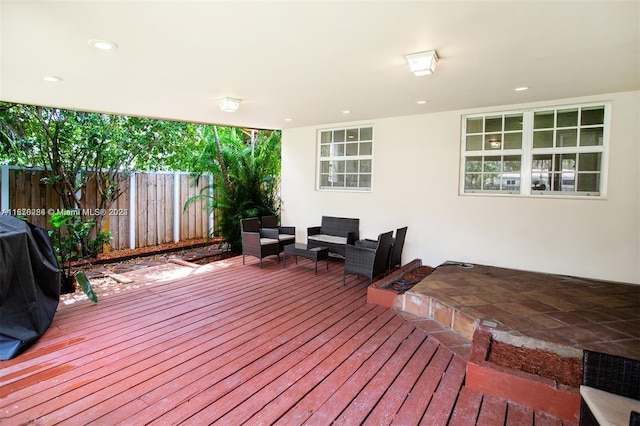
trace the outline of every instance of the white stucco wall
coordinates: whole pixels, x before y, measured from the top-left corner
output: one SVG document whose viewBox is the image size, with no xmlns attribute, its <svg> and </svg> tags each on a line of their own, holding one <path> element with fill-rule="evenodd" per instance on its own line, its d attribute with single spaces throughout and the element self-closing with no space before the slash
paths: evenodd
<svg viewBox="0 0 640 426">
<path fill-rule="evenodd" d="M 315 191 L 316 165 L 316 131 L 320 129 L 345 125 L 330 123 L 324 126 L 295 128 L 283 131 L 282 148 L 282 224 L 297 226 L 297 241 L 306 241 L 306 227 L 320 224 L 321 215 L 359 217 L 361 237 L 374 238 L 379 233 L 405 225 L 409 226 L 403 256 L 403 263 L 416 258 L 433 267 L 448 259 L 527 270 L 640 284 L 640 91 L 605 95 L 518 105 L 351 122 L 346 125 L 373 124 L 375 128 L 373 193 Z M 476 196 L 459 196 L 460 132 L 461 115 L 468 113 L 511 110 L 530 107 L 555 106 L 593 101 L 612 101 L 611 135 L 607 192 L 606 199 L 588 199 Z"/>
</svg>

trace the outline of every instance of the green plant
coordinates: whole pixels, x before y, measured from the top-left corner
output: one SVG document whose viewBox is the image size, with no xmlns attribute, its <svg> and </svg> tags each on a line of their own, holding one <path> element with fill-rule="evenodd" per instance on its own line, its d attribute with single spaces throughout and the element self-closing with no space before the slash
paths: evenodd
<svg viewBox="0 0 640 426">
<path fill-rule="evenodd" d="M 73 292 L 73 283 L 74 277 L 71 273 L 71 265 L 73 261 L 83 258 L 82 253 L 87 251 L 94 256 L 98 254 L 101 250 L 102 245 L 110 240 L 110 231 L 102 232 L 98 234 L 96 238 L 90 238 L 90 232 L 95 224 L 92 220 L 83 222 L 81 217 L 72 210 L 53 214 L 49 221 L 53 225 L 54 229 L 48 231 L 62 272 L 62 292 Z M 77 280 L 81 288 L 93 303 L 97 303 L 97 297 L 92 289 L 88 279 L 82 274 L 85 279 L 81 281 Z M 88 250 L 84 250 L 83 247 L 88 247 Z"/>
<path fill-rule="evenodd" d="M 275 214 L 279 214 L 280 204 L 278 195 L 280 171 L 280 147 L 281 135 L 279 131 L 250 131 L 244 132 L 240 129 L 228 128 L 219 129 L 215 126 L 203 127 L 202 135 L 206 142 L 206 147 L 199 159 L 202 166 L 196 168 L 213 173 L 213 183 L 200 194 L 188 200 L 185 205 L 185 209 L 195 200 L 206 199 L 208 209 L 216 211 L 216 232 L 224 237 L 230 245 L 232 252 L 241 253 L 240 220 L 243 218 Z"/>
</svg>

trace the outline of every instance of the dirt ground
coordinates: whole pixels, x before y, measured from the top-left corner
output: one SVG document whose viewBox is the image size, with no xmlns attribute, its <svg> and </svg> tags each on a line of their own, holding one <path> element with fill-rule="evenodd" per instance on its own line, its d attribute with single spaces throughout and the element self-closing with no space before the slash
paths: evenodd
<svg viewBox="0 0 640 426">
<path fill-rule="evenodd" d="M 81 270 L 85 272 L 98 299 L 112 294 L 116 294 L 144 286 L 147 282 L 165 279 L 178 278 L 187 274 L 197 266 L 221 260 L 235 255 L 221 248 L 218 241 L 192 240 L 181 244 L 167 244 L 149 249 L 125 250 L 102 255 L 97 259 L 90 260 L 76 263 L 72 268 L 72 273 Z M 60 295 L 60 302 L 68 305 L 87 298 L 80 288 L 76 288 L 74 292 Z"/>
</svg>

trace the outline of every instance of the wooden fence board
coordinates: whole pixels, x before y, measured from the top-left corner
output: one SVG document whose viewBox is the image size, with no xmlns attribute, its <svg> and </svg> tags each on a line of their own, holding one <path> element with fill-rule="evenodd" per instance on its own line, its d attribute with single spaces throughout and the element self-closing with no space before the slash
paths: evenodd
<svg viewBox="0 0 640 426">
<path fill-rule="evenodd" d="M 178 220 L 179 241 L 207 237 L 209 232 L 209 214 L 203 201 L 194 202 L 185 212 L 182 208 L 189 198 L 198 194 L 210 182 L 206 176 L 200 179 L 199 185 L 194 185 L 191 176 L 185 172 L 173 173 L 146 173 L 136 172 L 136 200 L 134 210 L 131 209 L 131 192 L 128 178 L 120 182 L 124 192 L 113 204 L 106 209 L 104 228 L 111 230 L 110 250 L 121 250 L 130 248 L 130 224 L 134 214 L 136 223 L 135 240 L 135 247 L 145 247 L 174 242 L 174 203 L 175 179 L 178 179 L 179 187 L 178 201 L 180 208 Z M 9 209 L 13 211 L 27 209 L 39 213 L 25 216 L 29 222 L 44 229 L 51 229 L 49 222 L 51 212 L 63 210 L 62 203 L 59 196 L 51 186 L 40 183 L 43 171 L 32 169 L 22 169 L 10 167 L 8 187 L 9 197 Z M 95 180 L 91 179 L 82 196 L 86 201 L 86 208 L 93 210 L 99 206 L 97 202 L 99 195 Z"/>
</svg>

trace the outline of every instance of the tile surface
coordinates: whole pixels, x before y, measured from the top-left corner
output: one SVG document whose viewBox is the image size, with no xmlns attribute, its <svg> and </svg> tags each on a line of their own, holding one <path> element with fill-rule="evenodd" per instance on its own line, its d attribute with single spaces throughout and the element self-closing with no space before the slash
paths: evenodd
<svg viewBox="0 0 640 426">
<path fill-rule="evenodd" d="M 596 350 L 640 360 L 640 286 L 636 285 L 601 281 L 478 265 L 468 268 L 443 264 L 405 294 L 415 300 L 432 298 L 440 306 L 433 319 L 438 320 L 447 309 L 444 305 L 484 322 L 495 322 L 495 329 L 575 348 Z M 454 341 L 455 337 L 442 340 Z"/>
</svg>

